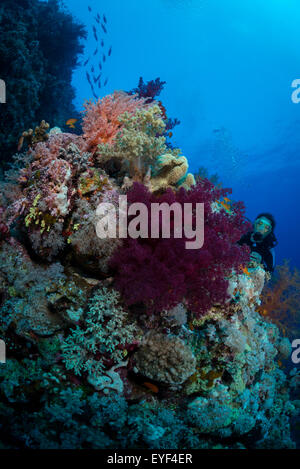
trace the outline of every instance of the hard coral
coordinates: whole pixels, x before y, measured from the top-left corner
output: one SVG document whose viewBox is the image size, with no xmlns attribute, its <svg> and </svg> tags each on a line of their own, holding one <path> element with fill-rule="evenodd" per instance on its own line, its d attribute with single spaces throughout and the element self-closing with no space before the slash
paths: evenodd
<svg viewBox="0 0 300 469">
<path fill-rule="evenodd" d="M 289 432 L 289 416 L 297 413 L 294 403 L 290 403 L 290 408 L 285 403 L 288 383 L 284 374 L 276 365 L 276 357 L 279 351 L 290 348 L 288 343 L 282 344 L 277 326 L 263 322 L 253 306 L 248 305 L 241 308 L 229 318 L 216 316 L 193 333 L 190 343 L 197 361 L 196 366 L 197 372 L 183 385 L 187 394 L 196 395 L 188 406 L 187 418 L 191 425 L 195 425 L 200 432 L 214 434 L 219 438 L 241 435 L 247 435 L 254 428 L 259 432 L 257 438 L 262 440 L 257 444 L 261 447 L 268 447 L 272 444 L 279 448 L 293 447 Z"/>
<path fill-rule="evenodd" d="M 3 327 L 7 328 L 13 324 L 16 328 L 17 333 L 22 336 L 28 338 L 33 333 L 39 336 L 48 336 L 59 330 L 62 326 L 62 319 L 57 315 L 52 313 L 47 300 L 46 289 L 50 288 L 57 284 L 64 279 L 63 269 L 60 264 L 53 264 L 46 268 L 40 266 L 32 261 L 22 245 L 15 241 L 14 244 L 4 243 L 0 255 L 0 269 L 1 275 L 7 285 L 7 290 L 6 297 L 1 309 L 0 319 L 0 323 L 6 323 Z"/>
<path fill-rule="evenodd" d="M 120 376 L 116 371 L 116 369 L 127 366 L 127 361 L 119 363 L 115 365 L 109 370 L 98 376 L 89 375 L 88 382 L 98 391 L 102 391 L 106 394 L 112 391 L 119 393 L 117 394 L 122 394 L 124 387 L 123 382 Z"/>
<path fill-rule="evenodd" d="M 70 227 L 71 232 L 69 236 L 68 241 L 74 253 L 74 258 L 83 270 L 87 270 L 96 274 L 107 272 L 110 259 L 114 251 L 120 244 L 120 239 L 102 238 L 98 237 L 96 233 L 96 226 L 100 219 L 96 213 L 97 203 L 83 199 L 77 201 L 72 215 Z M 108 188 L 104 193 L 108 198 L 111 191 Z M 112 196 L 112 198 L 103 199 L 110 202 L 114 201 Z"/>
<path fill-rule="evenodd" d="M 91 153 L 86 151 L 88 138 L 64 133 L 57 128 L 50 130 L 48 141 L 34 143 L 29 152 L 19 155 L 1 188 L 0 231 L 2 238 L 0 245 L 0 336 L 5 338 L 9 355 L 5 366 L 0 367 L 0 441 L 6 446 L 33 448 L 231 448 L 294 448 L 290 435 L 289 419 L 297 413 L 297 403 L 291 400 L 290 390 L 296 386 L 299 376 L 295 372 L 289 381 L 277 362 L 277 355 L 287 357 L 292 349 L 289 341 L 281 338 L 277 326 L 263 319 L 256 310 L 265 278 L 264 269 L 243 268 L 249 257 L 248 250 L 237 245 L 241 235 L 249 229 L 242 204 L 223 201 L 229 190 L 217 188 L 203 176 L 195 186 L 193 176 L 187 173 L 187 162 L 178 150 L 168 150 L 165 143 L 166 113 L 154 103 L 134 108 L 130 97 L 128 113 L 115 114 L 120 126 L 110 129 L 117 134 L 110 143 L 92 142 Z M 135 202 L 143 202 L 148 209 L 148 229 L 152 229 L 151 207 L 153 203 L 164 203 L 168 207 L 177 202 L 181 208 L 188 203 L 194 209 L 197 203 L 204 203 L 204 245 L 199 249 L 186 249 L 187 236 L 174 238 L 175 216 L 170 214 L 170 238 L 150 237 L 124 240 L 98 239 L 95 227 L 101 216 L 96 209 L 101 202 L 109 202 L 111 211 L 117 208 L 119 195 L 126 190 L 130 209 Z M 60 261 L 46 266 L 37 264 L 41 257 L 50 260 L 59 253 Z M 200 230 L 195 214 L 194 210 L 187 225 Z M 87 278 L 86 271 L 95 272 L 95 278 Z M 31 260 L 32 248 L 39 256 Z M 161 219 L 155 228 L 163 229 Z M 100 108 L 95 104 L 95 119 Z M 13 238 L 16 232 L 20 241 Z"/>
<path fill-rule="evenodd" d="M 146 377 L 161 383 L 171 385 L 179 385 L 185 382 L 195 371 L 196 360 L 190 348 L 178 337 L 159 333 L 152 331 L 146 336 L 138 350 L 134 355 L 135 366 L 137 372 Z"/>
<path fill-rule="evenodd" d="M 175 157 L 177 156 L 169 153 L 160 156 L 157 160 L 153 175 L 151 178 L 151 188 L 153 192 L 158 192 L 166 189 L 170 187 L 175 189 L 184 185 L 188 188 L 196 183 L 191 173 L 187 174 L 188 167 L 188 163 L 187 159 L 183 156 Z"/>
</svg>

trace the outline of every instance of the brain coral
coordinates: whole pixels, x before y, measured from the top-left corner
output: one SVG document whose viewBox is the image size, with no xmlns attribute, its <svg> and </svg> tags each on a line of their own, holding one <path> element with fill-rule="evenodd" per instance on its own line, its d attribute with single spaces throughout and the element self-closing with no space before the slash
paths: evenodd
<svg viewBox="0 0 300 469">
<path fill-rule="evenodd" d="M 181 384 L 189 378 L 195 371 L 196 360 L 190 348 L 178 337 L 164 334 L 152 331 L 146 336 L 139 349 L 134 356 L 138 372 L 146 377 L 162 383 L 171 385 Z"/>
</svg>

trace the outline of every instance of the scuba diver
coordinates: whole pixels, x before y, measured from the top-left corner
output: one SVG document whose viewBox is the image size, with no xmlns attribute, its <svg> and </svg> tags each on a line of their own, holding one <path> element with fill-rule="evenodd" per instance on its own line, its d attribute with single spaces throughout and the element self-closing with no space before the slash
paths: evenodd
<svg viewBox="0 0 300 469">
<path fill-rule="evenodd" d="M 271 273 L 274 271 L 275 261 L 275 257 L 274 248 L 278 243 L 274 233 L 274 229 L 276 224 L 274 217 L 268 213 L 261 213 L 256 218 L 253 226 L 253 230 L 245 234 L 238 243 L 241 245 L 245 244 L 249 246 L 251 250 L 251 254 L 250 258 L 253 263 L 262 264 L 266 271 Z"/>
</svg>

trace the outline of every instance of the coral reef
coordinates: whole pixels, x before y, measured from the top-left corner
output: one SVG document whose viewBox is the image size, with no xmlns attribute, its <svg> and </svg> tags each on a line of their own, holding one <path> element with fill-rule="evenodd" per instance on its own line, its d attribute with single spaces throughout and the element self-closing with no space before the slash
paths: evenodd
<svg viewBox="0 0 300 469">
<path fill-rule="evenodd" d="M 83 119 L 83 130 L 86 141 L 86 147 L 88 151 L 94 152 L 100 144 L 112 143 L 122 128 L 122 123 L 119 118 L 126 112 L 128 114 L 134 114 L 137 109 L 143 105 L 144 101 L 136 99 L 123 92 L 115 92 L 114 94 L 106 96 L 95 103 L 89 102 L 85 103 L 85 111 Z"/>
<path fill-rule="evenodd" d="M 152 103 L 160 95 L 164 88 L 165 82 L 160 80 L 160 78 L 156 78 L 155 80 L 150 80 L 146 84 L 141 76 L 137 87 L 127 93 L 131 95 L 136 95 L 140 98 L 144 98 L 147 103 Z M 168 118 L 166 110 L 161 101 L 158 101 L 158 104 L 162 112 L 162 116 L 165 123 L 165 136 L 172 137 L 172 132 L 169 132 L 175 127 L 181 123 L 177 118 Z M 170 143 L 166 144 L 171 147 Z"/>
<path fill-rule="evenodd" d="M 184 156 L 178 157 L 174 155 L 170 154 L 165 154 L 158 159 L 154 173 L 151 179 L 151 187 L 153 192 L 158 192 L 166 189 L 170 187 L 172 188 L 181 187 L 189 188 L 196 183 L 193 176 L 191 173 L 187 173 L 188 169 L 188 161 Z"/>
<path fill-rule="evenodd" d="M 267 275 L 261 266 L 249 266 L 249 251 L 236 243 L 248 228 L 243 203 L 228 201 L 229 190 L 218 187 L 202 176 L 196 183 L 188 171 L 188 162 L 178 149 L 168 149 L 164 136 L 166 125 L 162 110 L 155 100 L 119 92 L 95 102 L 86 103 L 82 135 L 66 133 L 57 128 L 29 134 L 31 144 L 26 152 L 17 155 L 0 188 L 0 338 L 6 342 L 7 361 L 0 364 L 0 448 L 65 449 L 109 448 L 120 449 L 294 448 L 289 424 L 299 411 L 298 401 L 291 396 L 300 380 L 296 369 L 287 374 L 280 368 L 280 361 L 287 358 L 291 350 L 290 340 L 281 336 L 280 329 L 256 310 L 266 307 L 261 297 Z M 120 195 L 127 195 L 128 211 L 136 201 L 150 208 L 152 203 L 178 204 L 182 208 L 187 202 L 193 209 L 197 203 L 204 203 L 204 245 L 197 249 L 186 249 L 185 243 L 194 237 L 161 236 L 163 227 L 159 218 L 157 237 L 130 239 L 98 238 L 96 226 L 103 215 L 97 209 L 101 202 L 108 203 L 111 211 L 117 209 Z M 197 227 L 196 210 L 192 210 L 189 227 Z M 150 209 L 148 230 L 154 227 Z M 175 226 L 174 216 L 170 216 L 171 229 Z M 154 93 L 161 87 L 156 81 Z"/>
<path fill-rule="evenodd" d="M 299 309 L 300 299 L 300 274 L 297 269 L 291 270 L 288 261 L 286 260 L 283 265 L 277 266 L 276 269 L 275 274 L 270 282 L 264 288 L 261 298 L 261 303 L 258 308 L 259 313 L 264 317 L 272 321 L 280 328 L 284 335 L 292 336 L 297 334 L 300 329 Z"/>
<path fill-rule="evenodd" d="M 144 98 L 145 99 L 149 102 L 153 102 L 154 99 L 158 97 L 163 90 L 166 83 L 166 82 L 161 81 L 159 77 L 154 80 L 148 81 L 146 84 L 141 76 L 139 80 L 138 86 L 129 92 L 128 94 L 132 95 L 136 95 L 140 98 Z"/>
<path fill-rule="evenodd" d="M 50 126 L 50 125 L 43 120 L 40 124 L 40 125 L 35 128 L 34 132 L 33 129 L 29 129 L 28 131 L 24 131 L 19 141 L 18 150 L 19 152 L 22 148 L 24 143 L 24 141 L 26 141 L 29 147 L 30 147 L 37 143 L 42 142 L 47 140 L 49 136 L 47 132 Z"/>
<path fill-rule="evenodd" d="M 89 382 L 98 383 L 105 368 L 105 362 L 108 361 L 121 366 L 121 362 L 126 354 L 126 344 L 130 345 L 138 336 L 138 330 L 134 323 L 125 325 L 128 322 L 126 312 L 118 304 L 118 294 L 103 287 L 92 297 L 84 314 L 82 320 L 83 325 L 77 326 L 65 340 L 62 346 L 62 350 L 63 360 L 67 369 L 73 370 L 76 375 L 80 375 L 85 371 L 88 375 Z"/>
<path fill-rule="evenodd" d="M 186 191 L 182 188 L 176 192 L 169 189 L 161 196 L 153 195 L 143 184 L 135 183 L 132 189 L 127 193 L 129 203 L 142 202 L 148 207 L 149 218 L 148 229 L 148 237 L 133 239 L 128 238 L 124 240 L 123 246 L 113 256 L 111 264 L 115 271 L 116 286 L 122 294 L 127 304 L 145 303 L 149 312 L 159 312 L 173 307 L 184 299 L 191 310 L 196 314 L 205 314 L 210 307 L 217 303 L 224 303 L 227 297 L 228 282 L 226 278 L 230 275 L 232 269 L 239 270 L 240 265 L 248 261 L 248 253 L 247 249 L 241 249 L 235 244 L 240 238 L 243 232 L 248 229 L 248 224 L 244 217 L 243 206 L 237 202 L 233 208 L 233 212 L 229 216 L 224 210 L 212 211 L 212 203 L 229 192 L 225 189 L 217 189 L 207 180 Z M 190 204 L 194 207 L 200 202 L 204 204 L 204 230 L 205 246 L 201 249 L 186 249 L 185 244 L 187 240 L 186 236 L 176 237 L 172 229 L 169 237 L 151 237 L 152 227 L 156 222 L 155 218 L 151 219 L 151 204 L 160 202 L 170 206 L 176 202 L 183 208 L 184 204 Z M 191 222 L 195 225 L 195 210 Z M 160 220 L 158 230 L 161 234 L 162 229 Z M 174 227 L 174 218 L 170 225 Z"/>
<path fill-rule="evenodd" d="M 196 361 L 191 351 L 178 336 L 167 335 L 157 332 L 151 331 L 145 338 L 140 345 L 139 349 L 135 355 L 135 363 L 136 371 L 144 376 L 160 383 L 171 384 L 181 384 L 189 378 L 195 371 L 195 365 Z"/>
<path fill-rule="evenodd" d="M 2 0 L 0 7 L 0 29 L 1 33 L 0 58 L 1 79 L 5 81 L 7 88 L 7 102 L 1 109 L 0 136 L 0 147 L 1 161 L 9 160 L 12 154 L 17 150 L 18 140 L 24 130 L 37 125 L 44 119 L 52 125 L 62 126 L 67 119 L 79 115 L 72 103 L 75 93 L 71 83 L 72 73 L 77 64 L 77 59 L 83 50 L 81 41 L 85 36 L 83 25 L 77 23 L 74 19 L 57 0 L 51 0 L 47 2 L 36 0 L 17 0 L 12 3 L 10 0 Z"/>
</svg>

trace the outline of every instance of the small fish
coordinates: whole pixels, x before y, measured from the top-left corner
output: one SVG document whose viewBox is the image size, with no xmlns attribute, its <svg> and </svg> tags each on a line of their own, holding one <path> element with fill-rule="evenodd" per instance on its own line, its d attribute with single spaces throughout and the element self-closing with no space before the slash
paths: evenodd
<svg viewBox="0 0 300 469">
<path fill-rule="evenodd" d="M 104 64 L 106 61 L 106 57 L 104 53 L 102 57 Z"/>
<path fill-rule="evenodd" d="M 91 80 L 90 76 L 88 72 L 86 72 L 86 76 L 89 83 L 91 86 Z"/>
<path fill-rule="evenodd" d="M 94 66 L 91 67 L 91 72 L 94 73 L 95 71 Z"/>
<path fill-rule="evenodd" d="M 83 65 L 86 66 L 88 63 L 90 59 L 90 56 L 84 63 Z"/>
<path fill-rule="evenodd" d="M 108 52 L 108 56 L 110 57 L 112 52 L 112 48 L 111 46 Z"/>
<path fill-rule="evenodd" d="M 79 119 L 72 118 L 66 121 L 66 125 L 70 127 L 71 128 L 75 128 L 75 125 L 74 125 L 78 120 Z"/>
<path fill-rule="evenodd" d="M 99 79 L 98 86 L 99 90 L 101 87 L 101 80 Z"/>
<path fill-rule="evenodd" d="M 97 82 L 100 80 L 102 73 L 100 73 L 96 79 L 96 83 Z"/>
<path fill-rule="evenodd" d="M 102 65 L 100 61 L 99 66 L 100 71 L 102 71 Z"/>
<path fill-rule="evenodd" d="M 92 27 L 94 35 L 94 36 L 97 42 L 98 40 L 97 31 L 95 26 L 93 24 L 93 29 Z"/>
<path fill-rule="evenodd" d="M 228 197 L 224 197 L 224 199 L 226 202 L 230 202 L 230 199 Z"/>
<path fill-rule="evenodd" d="M 173 133 L 171 132 L 168 133 L 169 138 L 171 138 L 173 135 Z"/>
<path fill-rule="evenodd" d="M 106 86 L 108 82 L 108 78 L 107 77 L 104 83 L 104 86 Z"/>
<path fill-rule="evenodd" d="M 101 25 L 101 26 L 105 34 L 107 34 L 107 30 L 103 24 L 102 22 Z"/>
<path fill-rule="evenodd" d="M 100 24 L 100 18 L 99 20 L 98 15 L 95 19 L 98 24 Z"/>
<path fill-rule="evenodd" d="M 18 152 L 22 149 L 24 142 L 24 136 L 22 136 L 19 138 L 17 150 Z"/>
<path fill-rule="evenodd" d="M 93 54 L 94 56 L 97 55 L 98 51 L 98 47 L 94 52 Z"/>
<path fill-rule="evenodd" d="M 101 46 L 104 47 L 104 42 L 102 38 L 101 42 Z"/>
<path fill-rule="evenodd" d="M 89 12 L 93 11 L 92 10 L 92 9 L 89 5 L 88 8 Z"/>
<path fill-rule="evenodd" d="M 103 20 L 105 24 L 107 24 L 107 20 L 105 15 L 103 13 Z"/>
<path fill-rule="evenodd" d="M 95 98 L 98 99 L 98 97 L 95 92 L 95 90 L 93 84 L 93 83 L 90 84 L 92 92 Z"/>
<path fill-rule="evenodd" d="M 220 204 L 227 212 L 230 211 L 231 207 L 230 208 L 230 204 L 227 203 L 227 204 L 223 201 L 221 201 Z"/>
<path fill-rule="evenodd" d="M 159 388 L 155 385 L 152 383 L 148 382 L 144 382 L 143 385 L 152 391 L 152 392 L 157 393 L 159 392 Z"/>
<path fill-rule="evenodd" d="M 243 267 L 245 268 L 242 268 L 243 273 L 247 275 L 248 276 L 250 276 L 251 275 L 247 267 Z"/>
</svg>

